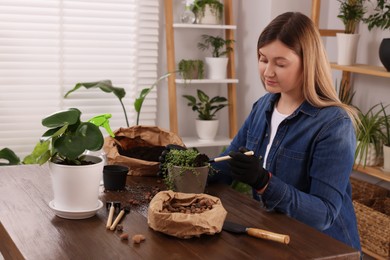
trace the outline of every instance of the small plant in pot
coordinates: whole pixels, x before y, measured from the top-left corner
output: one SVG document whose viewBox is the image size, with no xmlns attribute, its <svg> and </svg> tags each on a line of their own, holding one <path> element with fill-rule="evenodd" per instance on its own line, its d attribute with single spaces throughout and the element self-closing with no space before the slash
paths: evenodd
<svg viewBox="0 0 390 260">
<path fill-rule="evenodd" d="M 228 57 L 223 57 L 233 50 L 231 46 L 235 41 L 231 39 L 225 39 L 219 36 L 214 36 L 205 34 L 201 36 L 202 40 L 197 46 L 200 50 L 205 51 L 211 49 L 212 57 L 206 57 L 205 59 L 207 67 L 208 73 L 208 78 L 213 79 L 226 79 L 226 73 L 228 61 Z"/>
<path fill-rule="evenodd" d="M 382 146 L 383 141 L 382 124 L 383 123 L 382 110 L 379 109 L 375 111 L 378 108 L 379 104 L 377 104 L 372 107 L 365 113 L 359 111 L 360 124 L 358 125 L 356 134 L 357 140 L 357 147 L 355 153 L 355 164 L 361 164 L 363 167 L 368 166 L 376 166 L 381 162 Z"/>
<path fill-rule="evenodd" d="M 222 3 L 218 0 L 195 0 L 192 6 L 192 10 L 193 12 L 196 16 L 196 22 L 200 24 L 221 24 L 223 16 L 223 9 L 224 7 Z"/>
<path fill-rule="evenodd" d="M 337 33 L 338 58 L 337 63 L 340 65 L 350 65 L 355 63 L 356 57 L 358 42 L 360 35 L 356 33 L 359 22 L 362 21 L 364 15 L 366 11 L 363 4 L 364 0 L 338 0 L 340 4 L 339 13 L 338 17 L 343 23 L 345 27 L 344 33 Z"/>
<path fill-rule="evenodd" d="M 385 172 L 390 172 L 390 114 L 387 113 L 386 110 L 389 106 L 384 106 L 381 102 L 381 109 L 383 113 L 382 127 L 382 131 L 384 135 L 383 138 L 383 146 L 384 160 L 384 164 L 383 168 Z"/>
<path fill-rule="evenodd" d="M 171 149 L 166 155 L 161 167 L 163 173 L 164 181 L 168 188 L 169 189 L 179 192 L 194 193 L 203 193 L 205 188 L 208 174 L 211 167 L 209 163 L 209 159 L 207 155 L 201 154 L 196 149 L 183 149 L 179 150 L 175 149 Z"/>
<path fill-rule="evenodd" d="M 184 80 L 199 79 L 203 79 L 204 77 L 204 64 L 202 60 L 187 60 L 183 59 L 178 63 L 179 72 L 181 76 Z"/>
<path fill-rule="evenodd" d="M 217 112 L 227 106 L 228 106 L 227 100 L 225 97 L 217 96 L 210 98 L 206 93 L 199 89 L 197 91 L 197 97 L 190 95 L 183 95 L 183 97 L 189 101 L 187 105 L 191 107 L 193 111 L 197 111 L 198 115 L 196 123 L 196 128 L 198 135 L 201 140 L 213 140 L 217 134 L 219 122 L 215 117 Z"/>
<path fill-rule="evenodd" d="M 97 156 L 85 155 L 85 151 L 97 151 L 101 149 L 104 142 L 104 138 L 98 126 L 94 122 L 98 122 L 109 128 L 107 121 L 111 116 L 109 114 L 96 117 L 102 120 L 91 119 L 91 121 L 83 122 L 81 119 L 81 111 L 75 108 L 56 112 L 42 119 L 42 125 L 49 128 L 42 136 L 40 141 L 36 145 L 32 153 L 24 158 L 23 164 L 42 164 L 49 162 L 54 195 L 54 200 L 48 204 L 55 211 L 58 216 L 66 218 L 77 219 L 92 217 L 103 204 L 98 198 L 100 182 L 101 182 L 104 163 L 103 159 Z"/>
</svg>

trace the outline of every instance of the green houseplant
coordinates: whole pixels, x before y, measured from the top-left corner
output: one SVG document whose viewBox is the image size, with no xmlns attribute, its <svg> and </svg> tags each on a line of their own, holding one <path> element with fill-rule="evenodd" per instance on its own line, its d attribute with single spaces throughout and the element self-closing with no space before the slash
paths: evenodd
<svg viewBox="0 0 390 260">
<path fill-rule="evenodd" d="M 358 111 L 360 120 L 362 122 L 358 125 L 356 134 L 357 140 L 357 146 L 355 154 L 355 163 L 364 165 L 362 167 L 369 166 L 374 166 L 380 164 L 380 156 L 382 152 L 383 135 L 382 130 L 383 118 L 382 113 L 384 112 L 380 109 L 378 109 L 379 103 L 373 106 L 365 113 Z"/>
<path fill-rule="evenodd" d="M 338 56 L 337 63 L 340 65 L 350 65 L 355 63 L 357 50 L 358 42 L 360 35 L 356 34 L 358 25 L 360 21 L 362 21 L 364 15 L 366 11 L 363 4 L 364 0 L 338 0 L 340 4 L 338 17 L 343 23 L 345 27 L 344 33 L 336 33 L 337 40 L 338 52 Z"/>
<path fill-rule="evenodd" d="M 383 143 L 384 165 L 383 167 L 385 171 L 390 172 L 390 114 L 387 113 L 386 110 L 389 107 L 382 104 L 381 105 L 381 110 L 383 113 L 382 127 L 383 135 Z"/>
<path fill-rule="evenodd" d="M 223 14 L 223 10 L 224 6 L 223 5 L 220 1 L 216 0 L 195 0 L 192 6 L 192 10 L 196 16 L 197 20 L 196 18 L 197 23 L 204 24 L 220 24 L 222 20 Z"/>
<path fill-rule="evenodd" d="M 226 55 L 234 49 L 230 45 L 235 41 L 231 39 L 225 39 L 219 36 L 214 36 L 205 34 L 201 36 L 202 41 L 197 44 L 198 48 L 203 51 L 211 50 L 212 57 L 206 57 L 205 60 L 208 70 L 208 78 L 213 79 L 225 79 L 227 70 L 228 59 Z"/>
<path fill-rule="evenodd" d="M 183 97 L 189 101 L 187 105 L 190 106 L 192 110 L 197 112 L 196 129 L 198 136 L 201 140 L 213 140 L 217 133 L 219 124 L 219 120 L 215 119 L 216 113 L 228 105 L 227 100 L 225 97 L 216 96 L 211 98 L 203 91 L 198 89 L 197 92 L 197 97 L 190 95 L 183 95 Z"/>
<path fill-rule="evenodd" d="M 179 72 L 181 76 L 184 80 L 199 79 L 203 79 L 204 77 L 204 62 L 201 60 L 191 60 L 181 59 L 178 65 Z"/>
<path fill-rule="evenodd" d="M 196 149 L 181 149 L 183 150 L 172 149 L 166 154 L 165 159 L 161 166 L 163 174 L 164 181 L 168 188 L 179 192 L 196 193 L 203 193 L 206 183 L 208 174 L 211 167 L 209 163 L 208 164 L 209 158 L 204 154 L 200 154 Z"/>
</svg>

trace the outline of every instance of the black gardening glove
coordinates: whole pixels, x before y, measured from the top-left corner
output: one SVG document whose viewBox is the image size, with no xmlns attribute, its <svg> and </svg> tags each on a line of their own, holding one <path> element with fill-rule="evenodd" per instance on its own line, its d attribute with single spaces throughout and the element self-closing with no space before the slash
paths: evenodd
<svg viewBox="0 0 390 260">
<path fill-rule="evenodd" d="M 229 155 L 232 159 L 229 162 L 231 169 L 232 177 L 237 180 L 244 183 L 248 184 L 257 190 L 260 190 L 266 186 L 269 180 L 269 175 L 268 171 L 263 168 L 260 164 L 259 159 L 254 156 L 249 156 L 244 154 L 244 152 L 249 151 L 245 148 L 241 147 L 238 152 L 230 152 Z"/>
<path fill-rule="evenodd" d="M 184 150 L 188 149 L 184 147 L 179 145 L 172 144 L 168 144 L 162 152 L 160 156 L 159 157 L 159 163 L 160 161 L 159 167 L 159 171 L 157 175 L 161 177 L 163 177 L 165 174 L 164 169 L 163 171 L 162 167 L 165 161 L 166 156 L 169 152 L 171 150 Z"/>
</svg>

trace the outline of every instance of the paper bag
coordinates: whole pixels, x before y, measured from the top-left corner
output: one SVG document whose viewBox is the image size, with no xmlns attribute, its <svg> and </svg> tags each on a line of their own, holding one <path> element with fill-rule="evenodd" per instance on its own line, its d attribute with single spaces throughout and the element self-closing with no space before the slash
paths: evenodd
<svg viewBox="0 0 390 260">
<path fill-rule="evenodd" d="M 159 164 L 158 159 L 154 161 L 150 161 L 138 158 L 134 158 L 123 155 L 123 151 L 126 151 L 130 149 L 142 148 L 147 152 L 145 149 L 153 149 L 153 153 L 157 153 L 157 159 L 167 144 L 174 144 L 182 146 L 185 146 L 180 137 L 174 133 L 165 130 L 155 126 L 134 126 L 127 128 L 120 128 L 114 132 L 115 138 L 109 136 L 105 138 L 103 149 L 107 156 L 108 164 L 115 164 L 124 165 L 129 167 L 129 175 L 144 176 L 156 176 L 159 170 Z"/>
<path fill-rule="evenodd" d="M 221 232 L 223 224 L 227 214 L 219 198 L 210 195 L 204 194 L 185 193 L 175 192 L 170 190 L 157 193 L 150 202 L 148 210 L 148 226 L 154 230 L 173 236 L 181 238 L 190 238 L 196 236 L 198 237 L 203 234 L 212 235 Z M 169 204 L 177 209 L 179 206 L 188 207 L 194 204 L 194 202 L 198 202 L 203 199 L 207 199 L 213 202 L 212 208 L 206 210 L 201 213 L 163 212 L 164 205 Z"/>
</svg>

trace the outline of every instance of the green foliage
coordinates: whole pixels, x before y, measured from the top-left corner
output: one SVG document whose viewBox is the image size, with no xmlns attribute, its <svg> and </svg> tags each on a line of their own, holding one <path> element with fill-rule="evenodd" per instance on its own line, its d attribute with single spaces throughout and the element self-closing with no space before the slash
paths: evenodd
<svg viewBox="0 0 390 260">
<path fill-rule="evenodd" d="M 198 44 L 198 48 L 203 51 L 208 50 L 210 47 L 212 50 L 212 57 L 220 57 L 225 55 L 234 49 L 230 46 L 230 45 L 236 41 L 229 39 L 225 39 L 221 37 L 217 36 L 205 35 L 200 36 L 202 37 L 203 42 L 199 42 Z M 225 47 L 225 50 L 222 49 Z"/>
<path fill-rule="evenodd" d="M 83 157 L 82 155 L 86 150 L 95 151 L 100 150 L 104 144 L 104 139 L 99 127 L 92 123 L 88 122 L 82 122 L 80 118 L 81 114 L 80 110 L 71 107 L 70 109 L 54 113 L 46 117 L 42 121 L 42 125 L 49 128 L 42 136 L 40 141 L 36 145 L 32 153 L 24 158 L 23 164 L 43 164 L 49 160 L 69 165 L 78 165 L 82 164 Z"/>
<path fill-rule="evenodd" d="M 195 0 L 193 4 L 191 9 L 197 17 L 202 16 L 204 16 L 205 12 L 205 9 L 206 5 L 209 5 L 212 13 L 216 15 L 221 22 L 223 15 L 223 10 L 224 6 L 223 5 L 220 1 L 216 0 Z"/>
<path fill-rule="evenodd" d="M 352 34 L 356 32 L 357 27 L 358 23 L 362 20 L 366 10 L 363 4 L 364 0 L 337 0 L 340 2 L 339 15 L 336 17 L 340 18 L 345 26 L 345 33 L 348 34 Z"/>
<path fill-rule="evenodd" d="M 127 127 L 129 127 L 128 116 L 124 105 L 122 101 L 126 94 L 124 88 L 116 87 L 113 86 L 111 80 L 101 80 L 103 81 L 91 82 L 77 83 L 74 88 L 67 92 L 64 97 L 68 97 L 70 93 L 71 93 L 82 87 L 84 87 L 88 89 L 93 88 L 99 88 L 103 91 L 107 93 L 113 93 L 118 98 L 123 110 L 126 122 Z M 146 97 L 155 86 L 162 80 L 166 78 L 173 73 L 167 73 L 162 76 L 155 81 L 149 88 L 145 88 L 141 90 L 139 97 L 136 98 L 134 102 L 134 108 L 137 114 L 136 125 L 139 125 L 139 119 L 143 103 Z"/>
<path fill-rule="evenodd" d="M 363 22 L 367 24 L 368 25 L 368 29 L 370 30 L 376 27 L 382 29 L 389 29 L 390 27 L 390 2 L 387 0 L 377 0 L 377 4 L 375 8 L 374 7 L 374 12 L 368 16 L 369 17 L 363 19 Z"/>
<path fill-rule="evenodd" d="M 164 161 L 161 166 L 161 169 L 164 174 L 164 181 L 168 188 L 169 189 L 173 190 L 174 188 L 173 180 L 175 176 L 168 173 L 170 168 L 171 170 L 175 166 L 180 166 L 181 168 L 178 175 L 182 175 L 185 171 L 190 170 L 193 174 L 197 175 L 196 167 L 202 167 L 207 166 L 211 168 L 210 164 L 208 162 L 209 158 L 204 154 L 200 154 L 198 150 L 194 149 L 179 150 L 173 149 L 167 153 Z"/>
<path fill-rule="evenodd" d="M 348 81 L 344 80 L 343 79 L 340 83 L 340 85 L 338 91 L 339 98 L 341 102 L 348 105 L 352 105 L 352 101 L 355 94 L 355 92 L 352 88 L 348 86 Z M 336 87 L 337 85 L 337 80 L 336 82 Z"/>
<path fill-rule="evenodd" d="M 1 163 L 0 161 L 0 165 L 16 165 L 20 164 L 20 159 L 11 149 L 7 148 L 2 148 L 4 149 L 0 150 L 0 159 L 4 159 L 8 161 L 8 163 Z"/>
<path fill-rule="evenodd" d="M 359 109 L 359 117 L 361 122 L 358 126 L 356 135 L 358 142 L 359 140 L 355 153 L 355 160 L 358 159 L 358 163 L 362 162 L 365 167 L 368 151 L 370 144 L 373 144 L 376 152 L 376 154 L 380 154 L 384 136 L 382 131 L 383 119 L 382 115 L 383 111 L 379 108 L 375 113 L 374 111 L 380 104 L 376 104 L 367 111 L 367 113 L 362 113 Z"/>
<path fill-rule="evenodd" d="M 384 106 L 381 102 L 381 110 L 383 114 L 382 126 L 382 130 L 384 135 L 384 143 L 386 146 L 390 146 L 390 114 L 387 114 L 386 109 L 387 107 L 388 109 L 388 105 L 386 106 Z"/>
<path fill-rule="evenodd" d="M 204 62 L 201 60 L 187 60 L 183 59 L 179 62 L 178 66 L 179 72 L 181 76 L 184 80 L 193 79 L 203 79 L 204 77 Z"/>
<path fill-rule="evenodd" d="M 227 101 L 228 100 L 224 97 L 216 96 L 210 99 L 210 97 L 202 91 L 198 89 L 197 92 L 198 101 L 195 96 L 187 95 L 183 95 L 184 99 L 185 98 L 189 101 L 188 106 L 192 107 L 192 110 L 197 112 L 198 114 L 198 118 L 201 120 L 213 120 L 217 112 L 226 106 L 228 106 L 228 103 L 223 103 Z"/>
</svg>

